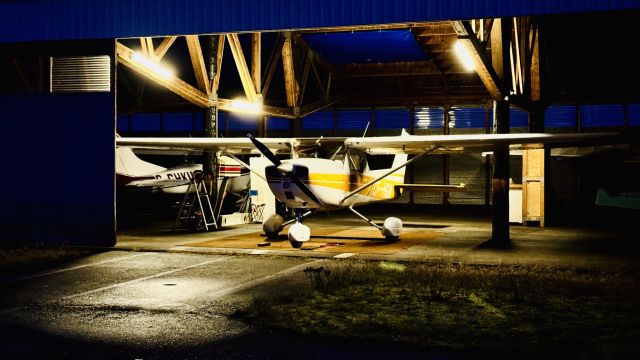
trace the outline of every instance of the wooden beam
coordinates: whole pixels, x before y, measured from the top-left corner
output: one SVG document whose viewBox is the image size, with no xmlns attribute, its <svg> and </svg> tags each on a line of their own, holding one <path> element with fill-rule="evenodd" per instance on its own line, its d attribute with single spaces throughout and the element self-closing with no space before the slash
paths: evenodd
<svg viewBox="0 0 640 360">
<path fill-rule="evenodd" d="M 153 43 L 153 39 L 150 37 L 145 37 L 144 40 L 145 40 L 146 48 L 146 53 L 147 53 L 149 58 L 153 60 L 155 60 L 155 51 Z"/>
<path fill-rule="evenodd" d="M 168 36 L 170 37 L 165 37 L 161 43 L 155 50 L 155 56 L 157 61 L 158 61 L 163 58 L 166 53 L 170 47 L 175 41 L 177 38 L 177 36 Z"/>
<path fill-rule="evenodd" d="M 330 73 L 334 70 L 332 65 L 325 60 L 320 54 L 316 53 L 304 39 L 299 32 L 295 34 L 292 34 L 292 40 L 298 45 L 299 45 L 302 50 L 306 52 L 310 51 L 314 53 L 314 59 L 319 65 L 325 69 L 325 71 Z"/>
<path fill-rule="evenodd" d="M 302 104 L 305 91 L 307 82 L 308 82 L 309 72 L 311 66 L 311 62 L 314 56 L 313 52 L 309 51 L 307 54 L 305 61 L 302 77 L 302 82 L 300 88 L 300 92 L 297 105 L 299 106 Z"/>
<path fill-rule="evenodd" d="M 459 21 L 454 23 L 454 27 L 458 34 L 458 38 L 467 49 L 473 59 L 476 69 L 477 74 L 494 100 L 504 100 L 505 92 L 500 84 L 500 78 L 496 72 L 496 62 L 492 64 L 486 56 L 483 45 L 479 41 L 468 22 L 464 21 Z M 494 47 L 501 47 L 497 42 L 492 41 L 492 52 Z M 495 29 L 501 26 L 494 26 Z"/>
<path fill-rule="evenodd" d="M 435 64 L 431 61 L 423 61 L 419 62 L 406 62 L 388 63 L 366 64 L 353 64 L 337 66 L 335 69 L 335 74 L 337 78 L 379 77 L 413 76 L 432 75 L 440 75 L 441 73 Z"/>
<path fill-rule="evenodd" d="M 195 76 L 196 81 L 198 88 L 207 94 L 207 95 L 211 93 L 211 90 L 203 55 L 199 39 L 197 35 L 187 35 L 185 37 L 187 44 Z"/>
<path fill-rule="evenodd" d="M 117 58 L 118 62 L 130 68 L 146 78 L 151 80 L 190 102 L 200 107 L 208 107 L 210 104 L 207 94 L 192 86 L 176 77 L 167 78 L 160 75 L 155 71 L 146 65 L 138 61 L 133 60 L 134 51 L 130 49 L 121 43 L 117 43 Z"/>
<path fill-rule="evenodd" d="M 237 69 L 239 73 L 242 84 L 248 101 L 253 102 L 257 102 L 257 96 L 251 76 L 243 52 L 237 33 L 229 33 L 231 34 L 226 34 L 233 57 L 236 64 Z"/>
<path fill-rule="evenodd" d="M 216 62 L 216 70 L 215 75 L 213 79 L 211 79 L 211 92 L 216 95 L 218 92 L 220 80 L 224 50 L 225 42 L 225 35 L 218 35 L 217 49 Z"/>
<path fill-rule="evenodd" d="M 367 25 L 346 26 L 334 27 L 329 27 L 306 30 L 305 29 L 304 33 L 322 33 L 356 31 L 388 30 L 395 29 L 409 29 L 413 27 L 421 27 L 425 25 L 424 23 L 403 23 L 401 24 L 389 24 Z"/>
<path fill-rule="evenodd" d="M 344 100 L 348 97 L 346 96 L 342 96 L 338 97 L 335 97 L 331 99 L 325 100 L 320 100 L 301 107 L 299 117 L 303 117 L 315 112 L 320 111 L 335 104 Z"/>
<path fill-rule="evenodd" d="M 533 32 L 532 37 L 530 66 L 529 73 L 530 79 L 529 83 L 530 87 L 530 97 L 533 102 L 541 100 L 541 85 L 540 72 L 539 49 L 539 42 L 538 29 L 537 27 L 532 30 Z"/>
<path fill-rule="evenodd" d="M 284 74 L 285 85 L 287 104 L 289 106 L 295 106 L 297 103 L 298 94 L 299 90 L 299 86 L 295 77 L 295 73 L 293 59 L 293 54 L 291 34 L 290 32 L 286 32 L 284 38 L 284 44 L 282 50 L 282 55 Z"/>
<path fill-rule="evenodd" d="M 277 39 L 274 47 L 271 54 L 269 61 L 267 65 L 267 73 L 262 89 L 261 93 L 264 99 L 270 87 L 271 82 L 278 64 L 282 52 L 282 48 L 284 44 L 284 37 L 280 34 Z"/>
<path fill-rule="evenodd" d="M 311 64 L 312 70 L 314 74 L 316 81 L 322 92 L 325 99 L 326 101 L 329 97 L 328 92 L 326 86 L 326 85 L 322 80 L 321 76 L 317 68 L 315 61 L 312 61 Z"/>
<path fill-rule="evenodd" d="M 261 33 L 252 33 L 252 46 L 251 69 L 251 76 L 253 81 L 254 87 L 256 94 L 261 94 L 262 89 L 261 86 Z"/>
<path fill-rule="evenodd" d="M 148 50 L 146 43 L 146 41 L 144 37 L 140 37 L 142 38 L 139 38 L 141 49 L 141 51 L 142 55 L 148 58 L 149 57 Z"/>
</svg>

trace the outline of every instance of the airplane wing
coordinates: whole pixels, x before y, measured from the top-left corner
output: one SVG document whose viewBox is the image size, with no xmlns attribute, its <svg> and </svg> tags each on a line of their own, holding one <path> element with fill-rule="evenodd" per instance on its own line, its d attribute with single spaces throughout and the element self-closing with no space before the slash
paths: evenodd
<svg viewBox="0 0 640 360">
<path fill-rule="evenodd" d="M 580 145 L 609 144 L 622 143 L 629 140 L 620 133 L 615 132 L 603 133 L 575 133 L 555 134 L 545 133 L 491 134 L 441 135 L 409 135 L 404 130 L 402 135 L 396 136 L 369 137 L 291 138 L 259 138 L 257 139 L 274 153 L 288 153 L 293 149 L 308 152 L 321 148 L 323 149 L 342 146 L 363 151 L 372 154 L 396 154 L 400 153 L 419 154 L 429 151 L 436 153 L 444 151 L 458 151 L 464 147 L 488 147 L 499 144 L 507 144 L 514 148 L 540 148 L 549 143 L 554 147 L 564 147 Z M 117 137 L 115 145 L 142 148 L 159 148 L 175 150 L 189 150 L 224 151 L 233 154 L 259 154 L 254 144 L 247 137 L 229 138 L 157 138 L 153 137 L 135 138 L 127 138 Z"/>
<path fill-rule="evenodd" d="M 479 134 L 457 135 L 408 135 L 404 130 L 402 135 L 398 136 L 349 138 L 345 140 L 345 146 L 363 151 L 372 154 L 396 154 L 400 153 L 419 154 L 436 149 L 448 149 L 460 147 L 487 147 L 500 144 L 507 144 L 514 148 L 540 148 L 547 144 L 557 147 L 575 146 L 582 144 L 608 144 L 624 142 L 628 140 L 620 133 L 574 133 L 560 134 L 538 133 L 506 134 Z"/>
<path fill-rule="evenodd" d="M 116 140 L 116 146 L 126 146 L 140 148 L 160 148 L 176 150 L 190 150 L 192 149 L 210 151 L 224 151 L 233 154 L 258 154 L 259 152 L 248 138 L 163 138 L 152 137 L 136 138 L 126 138 L 118 137 Z M 296 138 L 265 138 L 260 140 L 270 149 L 276 153 L 287 153 L 298 144 Z"/>
</svg>

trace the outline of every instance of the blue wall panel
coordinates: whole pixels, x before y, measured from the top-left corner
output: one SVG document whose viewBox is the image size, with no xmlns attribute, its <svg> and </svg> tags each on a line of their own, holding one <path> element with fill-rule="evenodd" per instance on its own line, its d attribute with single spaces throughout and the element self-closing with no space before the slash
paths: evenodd
<svg viewBox="0 0 640 360">
<path fill-rule="evenodd" d="M 272 131 L 276 131 L 289 130 L 290 128 L 290 122 L 291 120 L 287 118 L 273 117 L 268 117 L 267 124 L 266 129 L 267 127 L 267 131 L 271 130 Z"/>
<path fill-rule="evenodd" d="M 193 127 L 193 113 L 163 113 L 162 126 L 163 131 L 191 131 Z"/>
<path fill-rule="evenodd" d="M 383 109 L 379 110 L 375 110 L 374 119 L 376 129 L 409 129 L 411 125 L 410 111 L 406 109 Z"/>
<path fill-rule="evenodd" d="M 511 109 L 510 107 L 510 119 L 509 123 L 511 128 L 526 127 L 528 127 L 528 113 L 526 112 L 512 107 Z"/>
<path fill-rule="evenodd" d="M 564 127 L 575 128 L 576 124 L 576 114 L 577 110 L 576 106 L 568 106 L 551 106 L 545 111 L 544 118 L 544 123 L 545 127 L 554 128 L 559 128 Z"/>
<path fill-rule="evenodd" d="M 228 131 L 236 131 L 257 132 L 258 126 L 259 121 L 257 116 L 253 115 L 248 115 L 228 112 L 225 114 L 228 122 Z"/>
<path fill-rule="evenodd" d="M 131 114 L 131 122 L 130 131 L 137 132 L 161 132 L 161 117 L 159 113 L 141 113 L 137 114 Z"/>
<path fill-rule="evenodd" d="M 485 128 L 486 118 L 486 111 L 484 107 L 452 107 L 450 111 L 450 122 L 453 124 L 453 128 Z"/>
<path fill-rule="evenodd" d="M 126 115 L 121 115 L 117 117 L 117 132 L 125 132 L 129 131 L 129 117 Z"/>
<path fill-rule="evenodd" d="M 629 104 L 628 107 L 628 116 L 629 126 L 640 126 L 640 104 Z"/>
<path fill-rule="evenodd" d="M 415 110 L 414 121 L 414 125 L 415 129 L 421 129 L 444 128 L 444 109 L 437 107 L 416 107 Z"/>
<path fill-rule="evenodd" d="M 558 1 L 548 0 L 537 1 L 525 0 L 303 0 L 192 0 L 188 1 L 172 0 L 91 0 L 23 0 L 0 2 L 0 42 L 153 36 L 261 30 L 294 29 L 317 27 L 411 22 L 436 20 L 480 18 L 627 9 L 640 7 L 640 0 L 617 0 L 595 1 L 571 0 Z"/>
<path fill-rule="evenodd" d="M 333 129 L 334 125 L 334 111 L 319 111 L 306 116 L 302 120 L 302 130 L 320 130 Z"/>
<path fill-rule="evenodd" d="M 0 211 L 0 241 L 13 241 L 17 240 L 41 243 L 54 242 L 66 242 L 87 245 L 110 245 L 115 243 L 114 174 L 115 170 L 114 97 L 111 93 L 0 96 L 0 114 L 3 133 L 12 135 L 3 138 L 0 149 L 4 156 L 3 166 L 10 171 L 10 176 L 2 176 L 0 189 L 3 205 Z"/>
<path fill-rule="evenodd" d="M 337 128 L 344 130 L 360 130 L 364 131 L 368 124 L 371 126 L 370 123 L 372 114 L 371 110 L 367 109 L 368 110 L 342 110 L 338 111 L 337 116 Z"/>
<path fill-rule="evenodd" d="M 624 109 L 623 105 L 582 105 L 580 108 L 580 119 L 582 126 L 588 127 L 607 126 L 622 126 L 624 123 Z"/>
</svg>

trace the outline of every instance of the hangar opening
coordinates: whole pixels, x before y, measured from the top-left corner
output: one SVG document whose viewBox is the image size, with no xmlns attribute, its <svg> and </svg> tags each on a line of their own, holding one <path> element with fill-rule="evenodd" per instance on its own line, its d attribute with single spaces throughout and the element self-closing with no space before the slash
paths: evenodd
<svg viewBox="0 0 640 360">
<path fill-rule="evenodd" d="M 143 224 L 153 216 L 171 221 L 181 194 L 165 198 L 139 190 L 122 192 L 126 185 L 178 165 L 204 165 L 203 170 L 224 168 L 231 175 L 244 175 L 254 149 L 242 149 L 220 157 L 202 150 L 137 147 L 126 154 L 131 162 L 144 168 L 113 181 L 122 164 L 115 151 L 116 137 L 245 139 L 248 132 L 261 139 L 321 138 L 325 148 L 302 142 L 295 157 L 333 157 L 338 143 L 327 140 L 398 136 L 404 128 L 409 134 L 446 136 L 539 133 L 553 134 L 615 132 L 638 136 L 640 100 L 635 89 L 639 75 L 628 46 L 637 34 L 632 22 L 639 12 L 631 6 L 613 3 L 608 7 L 569 2 L 546 8 L 514 8 L 502 19 L 494 9 L 469 8 L 466 20 L 444 8 L 424 8 L 405 0 L 376 20 L 376 8 L 365 8 L 359 16 L 350 8 L 342 8 L 344 16 L 323 17 L 324 9 L 305 21 L 288 17 L 256 16 L 254 24 L 223 22 L 215 26 L 200 20 L 188 23 L 160 21 L 166 10 L 139 28 L 131 27 L 123 13 L 142 10 L 113 5 L 105 16 L 114 20 L 111 29 L 101 22 L 85 27 L 91 8 L 44 18 L 45 10 L 33 12 L 22 3 L 9 4 L 0 59 L 2 100 L 8 135 L 3 144 L 9 166 L 18 174 L 33 174 L 32 159 L 42 159 L 45 148 L 47 161 L 38 161 L 38 176 L 19 176 L 25 188 L 39 189 L 31 192 L 5 191 L 8 206 L 3 210 L 3 227 L 8 238 L 35 238 L 44 233 L 47 239 L 84 243 L 113 244 L 116 230 Z M 535 225 L 605 223 L 634 217 L 638 180 L 637 157 L 633 147 L 595 143 L 571 150 L 511 151 L 491 147 L 482 150 L 447 148 L 414 161 L 406 168 L 405 183 L 453 186 L 464 184 L 464 191 L 422 192 L 405 191 L 392 205 L 400 209 L 432 209 L 443 214 L 457 209 L 500 210 L 490 217 L 500 238 L 508 239 L 508 223 Z M 227 212 L 251 213 L 253 191 L 226 201 Z M 369 154 L 370 169 L 391 167 L 391 157 Z M 167 174 L 167 180 L 189 180 L 189 170 Z M 275 150 L 280 160 L 291 156 L 291 143 Z M 251 2 L 257 9 L 276 8 L 272 2 Z M 354 157 L 348 167 L 359 170 L 363 163 Z M 335 10 L 335 2 L 329 1 L 317 6 Z M 44 26 L 41 33 L 30 30 L 36 28 L 34 18 Z M 260 114 L 246 115 L 258 105 Z M 198 2 L 209 13 L 212 5 Z M 235 17 L 225 4 L 223 13 Z M 26 138 L 36 145 L 25 146 Z"/>
<path fill-rule="evenodd" d="M 550 134 L 612 132 L 636 134 L 640 120 L 640 99 L 633 89 L 639 77 L 625 46 L 637 31 L 630 25 L 637 11 L 604 13 L 389 24 L 282 31 L 132 38 L 117 39 L 117 133 L 123 137 L 195 137 L 244 138 L 248 132 L 259 138 L 334 138 L 396 136 L 404 129 L 411 135 L 449 135 L 545 132 Z M 406 167 L 406 182 L 450 186 L 464 183 L 465 191 L 407 192 L 392 202 L 394 211 L 454 212 L 466 209 L 488 217 L 495 200 L 495 162 L 501 162 L 498 176 L 506 181 L 509 195 L 497 199 L 509 202 L 508 216 L 497 215 L 512 224 L 547 226 L 555 224 L 621 223 L 638 213 L 628 198 L 638 191 L 638 156 L 632 147 L 594 143 L 586 147 L 517 149 L 495 155 L 493 149 L 450 149 L 423 157 Z M 132 176 L 118 186 L 118 224 L 125 231 L 157 222 L 166 230 L 176 226 L 185 203 L 182 188 L 173 195 L 161 194 L 176 185 L 160 180 L 158 186 Z M 242 175 L 250 176 L 243 163 L 249 164 L 258 151 L 247 149 L 229 154 L 175 148 L 134 148 L 135 157 L 158 166 L 155 173 L 179 166 L 170 180 L 192 180 L 187 170 L 207 163 L 210 171 L 241 168 Z M 290 214 L 290 209 L 258 199 L 257 189 L 246 183 L 245 191 L 220 200 L 216 191 L 210 192 L 214 212 L 249 214 L 229 221 L 258 223 L 264 220 L 262 211 Z M 300 150 L 296 157 L 331 157 L 337 145 Z M 469 70 L 457 50 L 460 46 L 471 51 L 475 68 Z M 370 166 L 386 167 L 390 157 L 369 155 Z M 593 43 L 607 43 L 607 51 L 593 51 Z M 280 159 L 291 157 L 293 149 L 278 150 Z M 217 188 L 225 176 L 216 176 L 208 189 Z M 216 215 L 216 228 L 222 220 Z"/>
</svg>

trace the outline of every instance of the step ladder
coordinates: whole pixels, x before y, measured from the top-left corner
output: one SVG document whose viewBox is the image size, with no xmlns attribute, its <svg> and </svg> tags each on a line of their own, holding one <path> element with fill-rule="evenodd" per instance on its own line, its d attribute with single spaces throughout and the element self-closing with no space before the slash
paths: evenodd
<svg viewBox="0 0 640 360">
<path fill-rule="evenodd" d="M 209 192 L 204 180 L 202 170 L 195 171 L 187 189 L 176 218 L 172 231 L 179 229 L 191 229 L 200 230 L 203 228 L 208 232 L 210 228 L 215 229 L 219 228 L 214 210 L 211 204 Z"/>
</svg>

